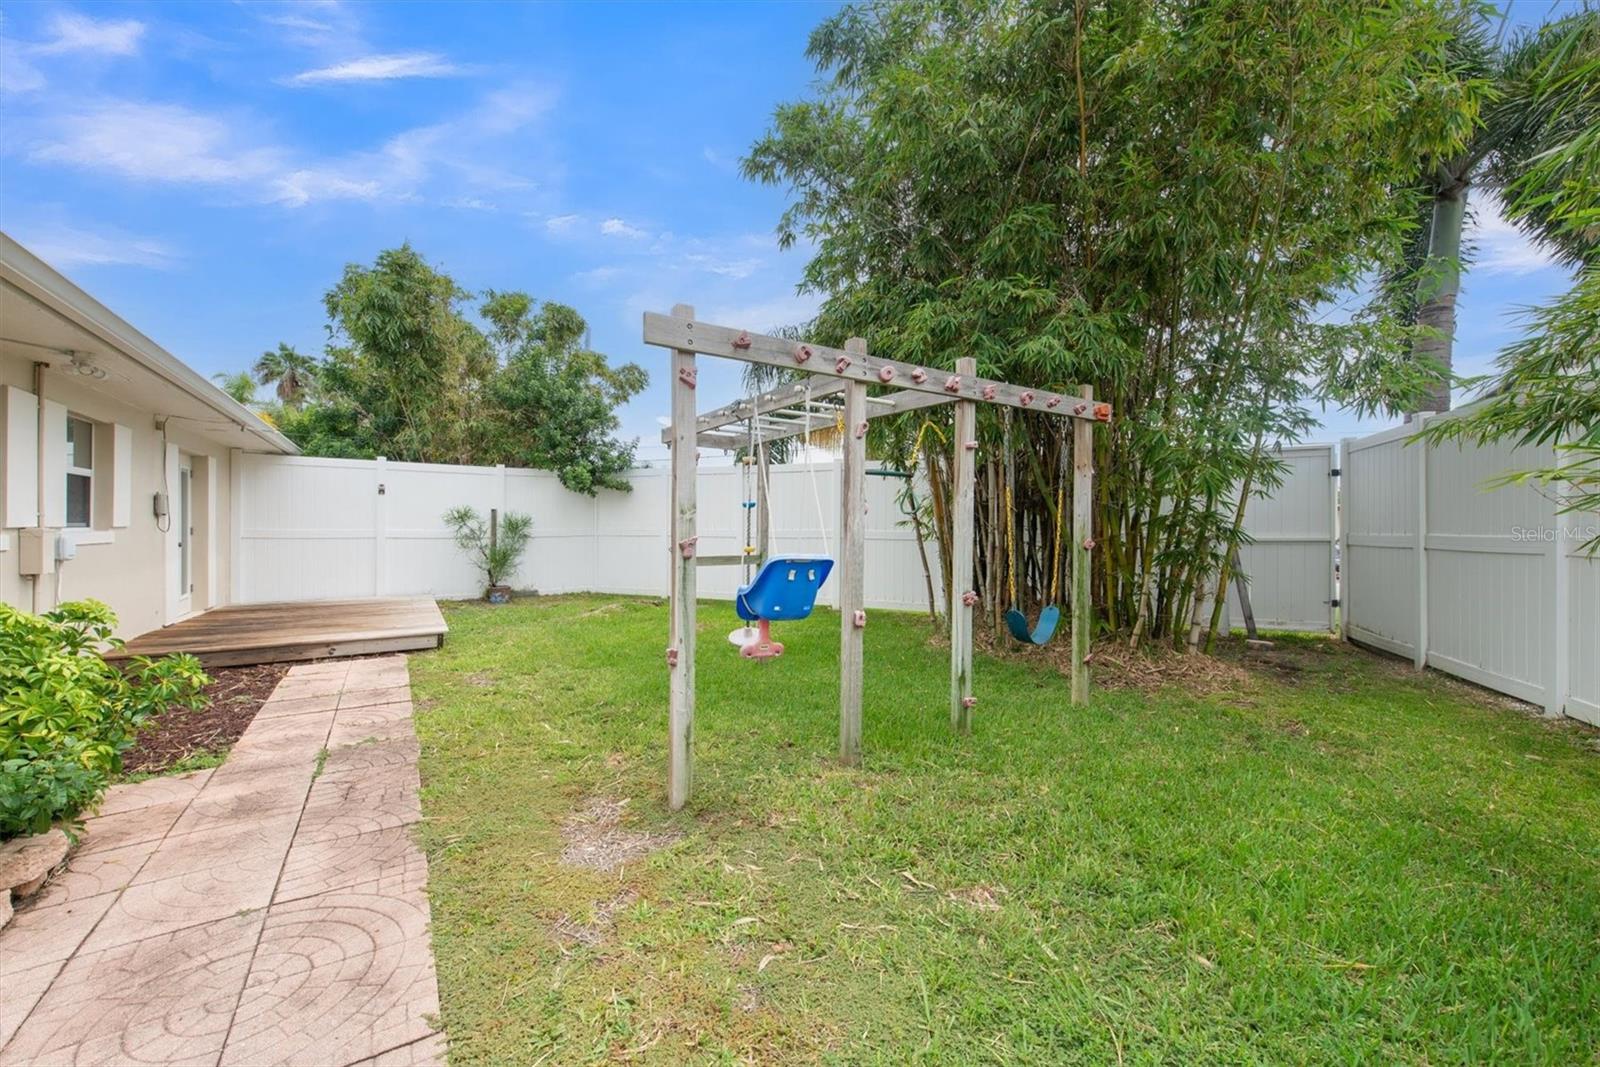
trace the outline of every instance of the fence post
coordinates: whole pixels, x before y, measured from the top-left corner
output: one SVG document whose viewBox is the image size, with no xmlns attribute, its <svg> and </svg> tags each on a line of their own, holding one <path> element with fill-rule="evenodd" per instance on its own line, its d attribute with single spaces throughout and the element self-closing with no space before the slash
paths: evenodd
<svg viewBox="0 0 1600 1067">
<path fill-rule="evenodd" d="M 1339 451 L 1339 475 L 1336 500 L 1337 522 L 1340 551 L 1336 590 L 1339 603 L 1339 630 L 1342 640 L 1350 641 L 1350 587 L 1351 547 L 1349 538 L 1352 494 L 1351 489 L 1351 467 L 1353 438 L 1346 437 L 1341 440 Z"/>
<path fill-rule="evenodd" d="M 1554 670 L 1546 696 L 1545 713 L 1554 718 L 1564 714 L 1570 696 L 1571 678 L 1571 649 L 1577 638 L 1575 628 L 1568 625 L 1571 578 L 1569 550 L 1563 516 L 1553 508 L 1555 531 L 1551 569 L 1554 583 L 1552 632 L 1554 643 Z M 1553 462 L 1559 463 L 1560 455 L 1558 450 Z M 1557 437 L 1558 448 L 1563 438 Z"/>
<path fill-rule="evenodd" d="M 1414 668 L 1421 671 L 1426 667 L 1429 636 L 1428 563 L 1426 546 L 1428 523 L 1427 501 L 1428 495 L 1428 465 L 1429 445 L 1424 441 L 1416 441 L 1413 445 L 1417 450 L 1417 498 L 1415 548 L 1417 567 L 1417 617 L 1418 621 L 1414 654 Z M 1430 413 L 1422 412 L 1415 416 L 1416 429 L 1420 432 L 1430 417 Z"/>
<path fill-rule="evenodd" d="M 374 576 L 373 580 L 374 596 L 385 596 L 388 585 L 387 560 L 386 505 L 386 457 L 378 456 L 374 464 Z"/>
</svg>

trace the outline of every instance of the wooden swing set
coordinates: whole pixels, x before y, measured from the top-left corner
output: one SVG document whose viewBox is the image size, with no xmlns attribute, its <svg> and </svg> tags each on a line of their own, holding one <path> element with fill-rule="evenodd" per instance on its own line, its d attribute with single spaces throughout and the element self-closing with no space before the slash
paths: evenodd
<svg viewBox="0 0 1600 1067">
<path fill-rule="evenodd" d="M 765 467 L 768 444 L 841 425 L 843 444 L 838 602 L 841 623 L 839 760 L 858 765 L 861 755 L 865 611 L 866 436 L 869 419 L 950 403 L 954 405 L 952 535 L 950 722 L 956 732 L 970 733 L 975 703 L 972 680 L 974 535 L 976 408 L 979 402 L 1069 418 L 1072 426 L 1072 517 L 1070 582 L 1071 700 L 1074 706 L 1087 701 L 1091 624 L 1090 579 L 1094 425 L 1111 420 L 1111 405 L 1094 402 L 1092 387 L 1082 387 L 1076 396 L 977 377 L 973 357 L 957 358 L 953 373 L 869 355 L 863 339 L 853 338 L 840 349 L 698 322 L 690 305 L 676 305 L 671 314 L 645 313 L 643 341 L 671 350 L 671 421 L 662 438 L 671 448 L 671 624 L 666 659 L 670 672 L 668 799 L 672 810 L 683 808 L 691 793 L 695 683 L 697 566 L 747 564 L 753 551 L 765 558 L 768 548 L 767 478 L 757 477 L 758 536 L 744 553 L 728 556 L 698 555 L 696 471 L 700 448 L 753 448 L 752 461 Z M 706 413 L 696 414 L 695 394 L 699 354 L 800 372 L 803 379 Z"/>
</svg>

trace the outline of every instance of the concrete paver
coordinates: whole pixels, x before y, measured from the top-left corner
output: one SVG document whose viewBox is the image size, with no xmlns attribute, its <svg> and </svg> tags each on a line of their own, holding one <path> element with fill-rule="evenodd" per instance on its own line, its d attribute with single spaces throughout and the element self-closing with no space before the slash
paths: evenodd
<svg viewBox="0 0 1600 1067">
<path fill-rule="evenodd" d="M 417 753 L 405 657 L 307 664 L 291 669 L 221 768 L 115 787 L 68 867 L 0 933 L 0 1064 L 111 1063 L 156 1064 L 298 1064 L 414 1067 L 445 1062 L 445 1036 L 434 1027 L 439 1005 L 429 934 L 426 859 L 411 840 L 410 829 L 419 819 Z"/>
</svg>

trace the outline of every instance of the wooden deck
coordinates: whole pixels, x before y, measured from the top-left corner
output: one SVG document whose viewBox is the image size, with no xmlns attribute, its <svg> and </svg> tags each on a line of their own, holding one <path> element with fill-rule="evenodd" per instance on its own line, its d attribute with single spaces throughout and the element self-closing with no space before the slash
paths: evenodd
<svg viewBox="0 0 1600 1067">
<path fill-rule="evenodd" d="M 442 645 L 447 626 L 434 600 L 426 598 L 406 597 L 272 603 L 220 607 L 132 639 L 116 657 L 184 652 L 194 654 L 207 666 L 228 666 L 317 659 L 436 648 Z"/>
</svg>

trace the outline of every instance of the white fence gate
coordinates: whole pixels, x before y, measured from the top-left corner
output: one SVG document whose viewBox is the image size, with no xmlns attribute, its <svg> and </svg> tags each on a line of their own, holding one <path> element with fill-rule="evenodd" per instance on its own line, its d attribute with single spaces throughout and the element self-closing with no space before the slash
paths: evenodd
<svg viewBox="0 0 1600 1067">
<path fill-rule="evenodd" d="M 1408 442 L 1419 427 L 1413 424 L 1345 443 L 1342 463 L 1343 617 L 1346 636 L 1544 707 L 1549 714 L 1565 714 L 1600 725 L 1600 561 L 1579 550 L 1600 522 L 1600 516 L 1558 515 L 1556 502 L 1538 487 L 1524 484 L 1491 489 L 1487 484 L 1505 472 L 1550 464 L 1551 448 L 1514 448 L 1503 444 L 1430 447 Z"/>
<path fill-rule="evenodd" d="M 1334 445 L 1312 444 L 1281 448 L 1275 455 L 1283 464 L 1283 482 L 1269 496 L 1250 499 L 1245 512 L 1245 528 L 1252 541 L 1240 549 L 1241 562 L 1257 626 L 1264 629 L 1330 632 L 1334 627 L 1336 592 L 1334 564 L 1337 492 Z M 1228 591 L 1228 619 L 1235 624 L 1242 616 L 1236 589 L 1231 585 Z"/>
</svg>

